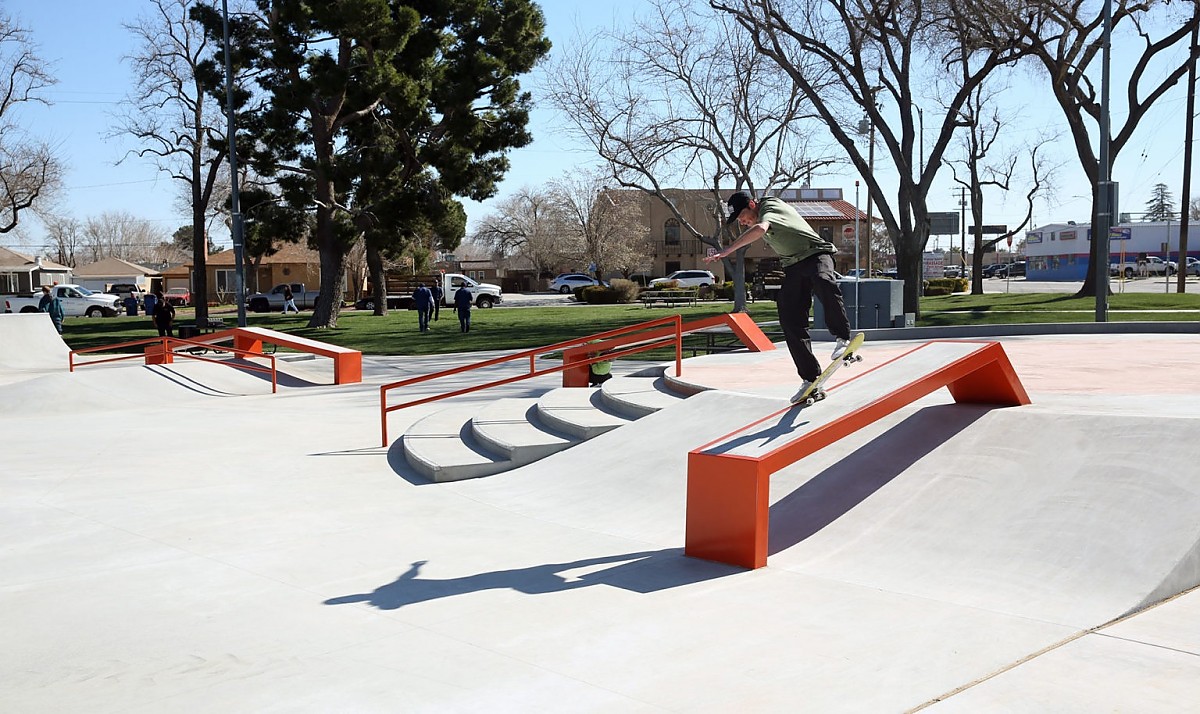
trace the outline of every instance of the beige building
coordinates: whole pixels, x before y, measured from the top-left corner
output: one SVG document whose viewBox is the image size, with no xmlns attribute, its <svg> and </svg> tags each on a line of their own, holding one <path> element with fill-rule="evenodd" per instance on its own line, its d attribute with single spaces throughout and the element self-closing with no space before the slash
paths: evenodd
<svg viewBox="0 0 1200 714">
<path fill-rule="evenodd" d="M 688 232 L 667 205 L 657 198 L 635 191 L 625 191 L 618 200 L 636 199 L 641 203 L 642 223 L 650 227 L 651 255 L 647 256 L 646 271 L 653 277 L 660 277 L 682 269 L 708 269 L 723 279 L 724 268 L 721 263 L 705 264 L 702 260 L 712 249 Z M 839 248 L 834 264 L 841 273 L 854 268 L 854 236 L 856 215 L 860 221 L 859 229 L 862 240 L 862 256 L 866 250 L 866 215 L 844 200 L 840 188 L 799 188 L 775 193 L 796 209 L 821 236 Z M 664 192 L 692 226 L 706 235 L 715 233 L 719 214 L 727 210 L 724 206 L 717 206 L 710 192 L 705 190 L 669 189 Z M 765 242 L 759 241 L 748 247 L 746 255 L 746 274 L 777 269 L 779 265 L 778 257 Z M 725 190 L 721 195 L 722 203 L 734 192 Z"/>
</svg>

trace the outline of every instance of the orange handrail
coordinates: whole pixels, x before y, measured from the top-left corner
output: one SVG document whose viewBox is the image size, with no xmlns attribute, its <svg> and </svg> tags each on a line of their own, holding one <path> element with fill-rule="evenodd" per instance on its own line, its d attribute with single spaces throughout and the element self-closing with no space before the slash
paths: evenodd
<svg viewBox="0 0 1200 714">
<path fill-rule="evenodd" d="M 187 348 L 215 349 L 212 343 L 195 341 L 179 338 L 163 336 L 89 348 L 76 349 L 69 352 L 69 371 L 73 372 L 76 366 L 75 355 L 102 352 L 141 345 L 161 344 L 164 354 L 169 352 L 174 356 L 229 366 L 236 369 L 258 372 L 269 373 L 271 377 L 272 393 L 277 393 L 277 372 L 275 356 L 226 346 L 218 348 L 222 351 L 245 357 L 268 358 L 271 364 L 269 368 L 251 363 L 247 364 L 235 364 L 228 361 L 209 358 L 187 352 L 179 352 L 174 349 L 180 345 Z M 137 352 L 115 357 L 79 362 L 78 367 L 135 359 L 144 359 L 146 354 Z"/>
<path fill-rule="evenodd" d="M 438 372 L 382 385 L 380 391 L 381 446 L 387 447 L 388 442 L 387 413 L 414 406 L 565 370 L 668 346 L 675 346 L 676 377 L 682 374 L 682 315 L 669 316 L 584 337 L 557 343 Z M 387 394 L 390 390 L 456 374 L 525 358 L 529 358 L 529 373 L 519 375 L 390 406 L 387 402 Z M 667 324 L 673 325 L 672 335 L 661 337 L 586 359 L 563 363 L 555 367 L 537 370 L 535 362 L 538 355 L 555 352 L 616 336 L 640 331 Z"/>
</svg>

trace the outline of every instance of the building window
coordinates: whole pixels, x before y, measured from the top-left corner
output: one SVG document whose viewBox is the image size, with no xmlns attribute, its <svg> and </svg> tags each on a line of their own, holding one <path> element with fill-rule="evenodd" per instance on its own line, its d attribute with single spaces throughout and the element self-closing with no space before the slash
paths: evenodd
<svg viewBox="0 0 1200 714">
<path fill-rule="evenodd" d="M 680 225 L 678 219 L 672 218 L 664 221 L 664 240 L 666 244 L 677 245 L 680 243 Z"/>
<path fill-rule="evenodd" d="M 834 239 L 833 234 L 832 228 L 828 226 L 822 226 L 818 228 L 818 232 L 821 238 L 826 241 L 832 243 Z"/>
<path fill-rule="evenodd" d="M 235 270 L 227 269 L 217 269 L 215 272 L 215 290 L 220 295 L 231 293 L 235 291 Z"/>
<path fill-rule="evenodd" d="M 678 261 L 665 261 L 665 274 L 669 275 L 677 271 L 681 270 L 681 263 Z"/>
</svg>

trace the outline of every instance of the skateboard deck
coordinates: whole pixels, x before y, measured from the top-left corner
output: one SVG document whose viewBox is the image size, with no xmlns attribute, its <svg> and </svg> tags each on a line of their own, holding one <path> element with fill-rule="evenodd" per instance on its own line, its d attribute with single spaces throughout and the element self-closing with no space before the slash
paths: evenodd
<svg viewBox="0 0 1200 714">
<path fill-rule="evenodd" d="M 792 402 L 795 405 L 809 406 L 825 398 L 823 386 L 828 380 L 842 365 L 860 361 L 862 357 L 858 353 L 865 340 L 865 334 L 860 332 L 853 335 L 844 353 L 838 358 L 833 360 L 829 366 L 825 369 L 807 390 L 794 398 Z"/>
</svg>

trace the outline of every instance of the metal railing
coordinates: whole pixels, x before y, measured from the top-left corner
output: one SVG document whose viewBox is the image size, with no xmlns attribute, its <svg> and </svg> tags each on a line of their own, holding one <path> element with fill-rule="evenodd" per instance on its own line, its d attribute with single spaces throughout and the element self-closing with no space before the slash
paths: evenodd
<svg viewBox="0 0 1200 714">
<path fill-rule="evenodd" d="M 430 374 L 381 385 L 380 390 L 380 410 L 381 446 L 386 447 L 388 443 L 387 416 L 390 412 L 536 377 L 585 366 L 667 346 L 675 347 L 676 377 L 682 373 L 682 315 L 661 318 L 592 335 L 520 352 Z M 440 378 L 513 361 L 529 359 L 529 372 L 390 406 L 387 401 L 388 391 Z M 538 369 L 535 362 L 538 356 L 585 346 L 590 343 L 669 324 L 674 326 L 672 334 L 624 346 L 594 357 L 566 362 L 550 368 Z"/>
<path fill-rule="evenodd" d="M 96 353 L 143 345 L 160 344 L 163 355 L 219 364 L 248 371 L 269 373 L 271 378 L 272 393 L 277 393 L 277 373 L 275 356 L 236 348 L 231 346 L 215 347 L 212 342 L 204 342 L 172 337 L 157 337 L 89 348 L 78 349 L 69 351 L 69 371 L 74 372 L 77 366 L 81 367 L 112 362 L 146 358 L 146 352 L 136 352 L 108 358 L 91 360 L 76 363 L 75 359 L 76 355 Z M 186 351 L 197 349 L 226 352 L 241 357 L 265 358 L 270 360 L 270 368 L 248 362 L 234 363 L 224 359 L 216 359 Z M 181 345 L 185 351 L 175 351 Z"/>
</svg>

